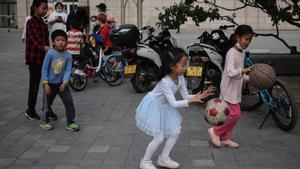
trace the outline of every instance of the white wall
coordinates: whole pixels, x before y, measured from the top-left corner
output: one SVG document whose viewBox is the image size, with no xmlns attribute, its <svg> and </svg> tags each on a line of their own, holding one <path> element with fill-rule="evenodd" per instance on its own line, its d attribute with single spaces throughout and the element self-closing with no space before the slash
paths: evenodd
<svg viewBox="0 0 300 169">
<path fill-rule="evenodd" d="M 255 29 L 264 30 L 268 30 L 273 29 L 272 24 L 269 17 L 258 9 L 249 7 L 236 13 L 236 17 L 237 15 L 236 21 L 240 24 L 247 24 L 251 25 Z M 181 0 L 143 0 L 143 25 L 149 24 L 154 25 L 158 21 L 157 19 L 159 12 L 155 8 L 159 8 L 160 10 L 164 7 L 170 6 L 176 2 L 177 4 Z M 97 14 L 96 5 L 102 2 L 106 3 L 109 10 L 108 14 L 115 16 L 120 23 L 121 13 L 121 0 L 80 0 L 78 1 L 83 1 L 87 2 L 89 1 L 91 14 Z M 207 22 L 200 24 L 200 27 L 196 27 L 190 18 L 187 24 L 181 26 L 182 29 L 190 30 L 199 29 L 211 29 L 216 28 L 223 24 L 230 24 L 225 21 L 219 21 Z M 135 3 L 133 3 L 137 0 L 128 0 L 126 11 L 126 15 L 125 22 L 130 23 L 137 24 L 137 9 Z M 217 0 L 218 4 L 228 8 L 233 8 L 241 6 L 241 3 L 237 0 Z M 280 26 L 281 29 L 288 30 L 293 30 L 300 29 L 290 25 L 283 22 Z M 232 12 L 221 10 L 222 14 L 232 15 Z"/>
<path fill-rule="evenodd" d="M 237 17 L 236 20 L 239 24 L 247 24 L 251 25 L 254 29 L 259 30 L 269 30 L 273 29 L 270 19 L 267 15 L 261 12 L 257 9 L 251 8 L 250 7 L 243 10 L 236 12 Z M 157 18 L 159 13 L 163 7 L 167 7 L 175 3 L 181 2 L 178 0 L 143 0 L 143 25 L 149 24 L 154 26 L 158 20 Z M 108 14 L 117 17 L 117 23 L 120 23 L 121 13 L 121 0 L 78 0 L 79 6 L 90 6 L 90 15 L 96 15 L 98 14 L 97 10 L 95 6 L 102 2 L 106 3 L 109 10 Z M 217 21 L 201 23 L 200 27 L 196 27 L 190 18 L 187 23 L 181 26 L 181 29 L 185 30 L 206 29 L 213 29 L 218 27 L 223 24 L 230 24 L 225 21 Z M 18 23 L 19 27 L 22 27 L 24 22 L 25 17 L 29 11 L 32 0 L 17 0 L 18 14 Z M 125 23 L 137 24 L 137 9 L 135 4 L 136 0 L 127 0 L 126 12 L 125 19 Z M 217 0 L 217 3 L 224 6 L 229 8 L 233 8 L 237 7 L 241 5 L 238 0 Z M 296 27 L 285 23 L 280 24 L 280 29 L 287 30 L 300 30 Z M 222 14 L 232 15 L 232 12 L 221 10 Z M 155 9 L 155 8 L 161 9 L 159 11 Z"/>
</svg>

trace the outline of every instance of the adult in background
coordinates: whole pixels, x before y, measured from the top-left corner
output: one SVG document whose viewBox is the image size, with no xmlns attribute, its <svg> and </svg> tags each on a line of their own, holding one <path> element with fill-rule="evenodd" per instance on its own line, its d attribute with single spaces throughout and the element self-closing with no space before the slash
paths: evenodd
<svg viewBox="0 0 300 169">
<path fill-rule="evenodd" d="M 9 22 L 9 26 L 8 31 L 9 33 L 12 28 L 18 29 L 17 28 L 17 27 L 15 23 L 15 14 L 13 11 L 12 15 L 10 15 L 8 16 Z"/>
<path fill-rule="evenodd" d="M 79 7 L 73 11 L 70 12 L 67 18 L 67 22 L 66 27 L 67 25 L 67 30 L 68 32 L 71 28 L 70 23 L 71 25 L 71 20 L 75 19 L 75 20 L 79 21 L 81 29 L 80 31 L 84 33 L 86 34 L 84 35 L 89 35 L 89 28 L 90 30 L 89 21 L 89 16 L 85 9 L 83 7 Z"/>
<path fill-rule="evenodd" d="M 34 11 L 32 8 L 30 11 L 30 15 L 25 18 L 24 27 L 23 28 L 22 37 L 21 35 L 22 42 L 25 42 L 26 36 L 26 26 L 29 19 L 32 19 L 30 18 L 34 15 Z"/>
<path fill-rule="evenodd" d="M 110 28 L 108 24 L 107 23 L 107 17 L 105 13 L 100 13 L 98 16 L 98 20 L 100 24 L 100 29 L 98 30 L 98 34 L 103 37 L 104 41 L 102 46 L 104 54 L 107 55 L 111 54 L 112 52 L 112 43 L 109 36 Z"/>
<path fill-rule="evenodd" d="M 25 51 L 26 59 L 26 65 L 29 65 L 30 81 L 28 99 L 28 107 L 25 113 L 26 117 L 33 120 L 39 120 L 40 118 L 35 109 L 36 103 L 41 77 L 41 72 L 42 66 L 46 52 L 49 50 L 49 34 L 47 25 L 44 22 L 42 18 L 47 12 L 48 4 L 48 0 L 33 0 L 31 8 L 33 11 L 32 17 L 28 21 L 26 25 L 26 47 Z"/>
<path fill-rule="evenodd" d="M 106 15 L 107 17 L 107 12 L 106 14 L 107 10 L 107 7 L 105 3 L 101 3 L 96 6 L 96 7 L 99 13 L 98 15 L 101 14 L 101 13 Z M 98 23 L 98 24 L 94 26 L 93 31 L 94 32 L 98 31 L 100 28 L 100 23 Z"/>
<path fill-rule="evenodd" d="M 108 16 L 107 19 L 107 23 L 108 25 L 111 29 L 115 27 L 116 25 L 116 18 L 113 16 Z"/>
<path fill-rule="evenodd" d="M 95 26 L 99 25 L 97 23 L 97 16 L 93 15 L 90 17 L 90 33 L 96 32 L 94 31 L 95 29 L 94 30 Z"/>
<path fill-rule="evenodd" d="M 96 6 L 98 10 L 99 13 L 102 12 L 106 13 L 107 9 L 107 7 L 105 3 L 100 3 L 100 4 Z"/>
<path fill-rule="evenodd" d="M 51 32 L 53 32 L 55 30 L 64 30 L 66 32 L 67 15 L 64 11 L 63 13 L 63 4 L 61 2 L 57 2 L 55 5 L 55 11 L 51 13 L 48 19 L 48 23 L 51 27 Z"/>
</svg>

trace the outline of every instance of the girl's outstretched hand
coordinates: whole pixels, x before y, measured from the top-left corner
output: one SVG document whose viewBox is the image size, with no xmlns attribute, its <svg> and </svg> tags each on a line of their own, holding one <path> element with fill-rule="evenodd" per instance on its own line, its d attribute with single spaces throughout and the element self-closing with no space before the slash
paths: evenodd
<svg viewBox="0 0 300 169">
<path fill-rule="evenodd" d="M 241 74 L 244 74 L 250 72 L 252 68 L 253 70 L 254 66 L 253 64 L 252 66 L 245 68 L 241 70 Z"/>
<path fill-rule="evenodd" d="M 209 86 L 208 88 L 203 91 L 201 91 L 199 92 L 188 100 L 188 103 L 198 102 L 203 103 L 202 99 L 207 98 L 209 96 L 213 95 L 215 90 L 216 90 L 216 87 L 212 86 Z"/>
</svg>

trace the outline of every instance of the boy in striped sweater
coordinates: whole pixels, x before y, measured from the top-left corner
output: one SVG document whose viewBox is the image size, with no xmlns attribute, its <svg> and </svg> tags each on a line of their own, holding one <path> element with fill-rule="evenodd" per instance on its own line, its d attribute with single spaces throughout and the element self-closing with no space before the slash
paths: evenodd
<svg viewBox="0 0 300 169">
<path fill-rule="evenodd" d="M 80 23 L 78 20 L 74 19 L 70 22 L 71 28 L 67 33 L 67 38 L 68 38 L 66 50 L 71 54 L 72 54 L 72 58 L 78 58 L 79 60 L 79 64 L 77 68 L 74 73 L 80 75 L 85 75 L 85 73 L 83 71 L 83 70 L 85 66 L 88 62 L 88 58 L 84 58 L 81 56 L 80 55 L 80 51 L 82 46 L 83 40 L 83 34 L 80 30 Z"/>
</svg>

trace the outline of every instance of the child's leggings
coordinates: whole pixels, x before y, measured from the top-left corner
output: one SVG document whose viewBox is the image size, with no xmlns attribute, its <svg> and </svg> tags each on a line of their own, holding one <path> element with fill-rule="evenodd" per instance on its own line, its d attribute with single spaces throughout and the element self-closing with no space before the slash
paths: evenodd
<svg viewBox="0 0 300 169">
<path fill-rule="evenodd" d="M 232 132 L 236 123 L 240 116 L 240 105 L 238 104 L 231 104 L 227 102 L 229 104 L 230 110 L 230 115 L 229 119 L 225 124 L 220 126 L 216 126 L 214 127 L 214 131 L 217 136 L 220 136 L 220 140 L 223 141 L 229 139 L 230 139 Z"/>
<path fill-rule="evenodd" d="M 164 141 L 164 139 L 163 135 L 157 135 L 159 136 L 154 136 L 152 140 L 148 145 L 144 156 L 143 159 L 144 160 L 151 160 L 152 157 L 154 153 L 162 142 Z M 174 135 L 167 138 L 165 145 L 161 154 L 162 157 L 168 157 L 178 138 L 179 134 L 178 135 Z"/>
</svg>

